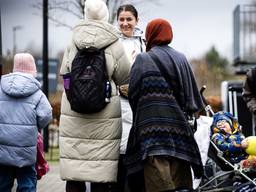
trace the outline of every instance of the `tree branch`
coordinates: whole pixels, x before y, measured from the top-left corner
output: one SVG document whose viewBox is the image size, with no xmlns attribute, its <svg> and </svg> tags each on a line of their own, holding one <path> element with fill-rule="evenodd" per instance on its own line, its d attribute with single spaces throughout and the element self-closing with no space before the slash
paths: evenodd
<svg viewBox="0 0 256 192">
<path fill-rule="evenodd" d="M 70 8 L 58 6 L 57 5 L 55 6 L 49 6 L 49 8 L 47 9 L 52 10 L 60 10 L 64 12 L 68 12 L 75 16 L 76 17 L 81 18 L 81 14 L 79 14 L 76 12 L 70 9 Z"/>
<path fill-rule="evenodd" d="M 81 1 L 80 0 L 70 1 L 66 0 L 68 1 L 63 1 L 58 3 L 58 5 L 67 5 L 65 6 L 70 7 L 70 5 L 73 5 L 76 9 L 80 10 L 82 5 L 81 6 Z"/>
<path fill-rule="evenodd" d="M 71 31 L 73 27 L 65 23 L 60 21 L 59 19 L 55 19 L 54 17 L 48 16 L 48 19 L 52 21 L 56 26 L 61 27 L 66 27 L 70 29 Z"/>
<path fill-rule="evenodd" d="M 78 18 L 82 18 L 84 13 L 84 2 L 87 0 L 59 0 L 59 2 L 54 1 L 50 3 L 48 8 L 49 10 L 49 15 L 51 15 L 53 10 L 58 11 L 58 13 L 63 12 L 61 13 L 69 14 L 68 13 Z M 106 3 L 109 9 L 109 16 L 110 14 L 109 22 L 113 24 L 116 19 L 116 13 L 119 6 L 125 3 L 129 3 L 138 4 L 145 3 L 145 1 L 139 0 L 129 0 L 131 1 L 125 0 L 105 0 Z M 49 19 L 62 26 L 67 26 L 68 28 L 72 28 L 70 26 L 60 21 L 59 22 L 60 18 L 55 17 L 49 17 Z M 34 8 L 42 10 L 42 3 L 38 1 L 32 5 Z M 158 1 L 148 0 L 147 3 L 151 3 L 157 5 L 161 5 L 161 2 Z"/>
</svg>

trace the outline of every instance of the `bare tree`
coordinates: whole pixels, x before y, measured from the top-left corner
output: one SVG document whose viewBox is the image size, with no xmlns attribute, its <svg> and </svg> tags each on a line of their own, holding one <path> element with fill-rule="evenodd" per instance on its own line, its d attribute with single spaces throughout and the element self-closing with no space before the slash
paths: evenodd
<svg viewBox="0 0 256 192">
<path fill-rule="evenodd" d="M 72 25 L 69 21 L 73 19 L 77 20 L 78 19 L 83 17 L 83 11 L 84 5 L 83 1 L 79 0 L 53 0 L 48 2 L 48 19 L 57 26 L 66 27 L 70 29 L 72 29 Z M 41 0 L 37 0 L 37 2 L 33 3 L 32 5 L 37 11 L 40 10 L 40 12 L 42 9 L 43 5 Z M 40 13 L 34 13 L 38 15 L 41 15 L 41 11 Z"/>
<path fill-rule="evenodd" d="M 57 26 L 68 27 L 66 28 L 72 29 L 72 25 L 69 21 L 73 19 L 75 20 L 84 18 L 83 17 L 84 11 L 84 2 L 87 0 L 50 0 L 48 4 L 48 12 L 49 12 L 48 16 L 49 20 L 55 24 Z M 135 5 L 137 5 L 141 3 L 145 3 L 145 2 L 146 1 L 138 0 L 105 0 L 106 3 L 109 9 L 110 16 L 109 21 L 109 22 L 113 24 L 115 22 L 116 18 L 116 13 L 119 6 L 123 4 L 129 3 Z M 32 6 L 38 10 L 42 10 L 42 4 L 41 0 L 37 0 Z M 160 3 L 152 0 L 148 0 L 146 3 L 151 3 L 158 4 Z"/>
</svg>

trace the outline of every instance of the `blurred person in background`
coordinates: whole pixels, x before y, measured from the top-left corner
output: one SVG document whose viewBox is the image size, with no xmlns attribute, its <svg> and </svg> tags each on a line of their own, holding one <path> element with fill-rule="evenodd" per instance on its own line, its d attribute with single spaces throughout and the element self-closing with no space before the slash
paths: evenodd
<svg viewBox="0 0 256 192">
<path fill-rule="evenodd" d="M 242 96 L 243 94 L 243 99 L 244 99 L 247 105 L 247 106 L 251 113 L 256 114 L 256 67 L 252 68 L 246 73 L 246 78 L 243 85 L 243 91 Z"/>
<path fill-rule="evenodd" d="M 247 107 L 252 114 L 252 124 L 255 134 L 256 128 L 256 67 L 252 67 L 246 74 L 246 77 L 243 86 L 243 90 L 242 94 L 243 98 L 246 103 Z"/>
</svg>

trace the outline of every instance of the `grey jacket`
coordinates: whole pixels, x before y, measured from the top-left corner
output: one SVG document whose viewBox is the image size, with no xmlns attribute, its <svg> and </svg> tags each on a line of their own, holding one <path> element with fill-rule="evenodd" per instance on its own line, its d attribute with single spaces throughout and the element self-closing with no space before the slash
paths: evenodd
<svg viewBox="0 0 256 192">
<path fill-rule="evenodd" d="M 12 73 L 7 75 L 2 76 L 1 80 L 0 97 L 0 164 L 21 167 L 32 165 L 36 162 L 36 151 L 38 129 L 44 128 L 48 124 L 52 117 L 52 109 L 46 97 L 40 89 L 40 84 L 33 76 L 22 73 Z"/>
</svg>

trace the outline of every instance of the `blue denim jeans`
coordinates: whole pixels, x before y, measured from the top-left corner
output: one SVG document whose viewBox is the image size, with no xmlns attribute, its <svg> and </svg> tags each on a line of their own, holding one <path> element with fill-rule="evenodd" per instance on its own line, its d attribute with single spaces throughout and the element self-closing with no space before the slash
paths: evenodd
<svg viewBox="0 0 256 192">
<path fill-rule="evenodd" d="M 3 192 L 11 192 L 12 188 L 14 184 L 14 180 L 17 179 L 17 184 L 18 184 L 16 192 L 36 192 L 37 179 L 36 174 L 35 166 L 29 166 L 20 168 L 12 166 L 10 166 L 0 165 L 0 191 Z"/>
</svg>

